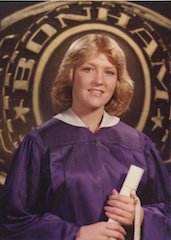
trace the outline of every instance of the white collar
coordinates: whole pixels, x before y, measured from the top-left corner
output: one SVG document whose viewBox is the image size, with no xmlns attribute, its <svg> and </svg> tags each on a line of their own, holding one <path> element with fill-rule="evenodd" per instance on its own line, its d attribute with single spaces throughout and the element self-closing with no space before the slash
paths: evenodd
<svg viewBox="0 0 171 240">
<path fill-rule="evenodd" d="M 58 114 L 53 117 L 64 122 L 70 125 L 76 126 L 79 127 L 86 127 L 86 126 L 80 118 L 75 113 L 72 109 L 73 108 L 70 108 Z M 121 119 L 115 116 L 109 115 L 105 110 L 104 114 L 100 127 L 101 128 L 107 127 L 111 127 L 117 124 L 120 120 Z"/>
</svg>

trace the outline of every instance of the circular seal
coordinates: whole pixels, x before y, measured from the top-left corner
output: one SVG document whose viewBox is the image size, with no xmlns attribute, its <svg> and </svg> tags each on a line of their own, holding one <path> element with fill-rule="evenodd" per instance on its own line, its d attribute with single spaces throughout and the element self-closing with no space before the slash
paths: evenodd
<svg viewBox="0 0 171 240">
<path fill-rule="evenodd" d="M 167 147 L 169 140 L 169 129 L 171 117 L 171 111 L 169 95 L 170 64 L 170 53 L 168 48 L 158 30 L 157 26 L 160 25 L 160 18 L 157 23 L 146 17 L 144 13 L 146 9 L 139 8 L 137 4 L 99 1 L 76 2 L 44 3 L 42 8 L 35 7 L 36 11 L 35 16 L 28 20 L 28 17 L 25 24 L 26 28 L 17 35 L 12 32 L 11 26 L 4 27 L 3 31 L 4 35 L 1 44 L 3 51 L 1 65 L 1 88 L 2 98 L 1 107 L 2 111 L 0 124 L 1 130 L 0 134 L 2 153 L 2 158 L 9 158 L 9 156 L 18 146 L 20 142 L 30 129 L 37 125 L 41 124 L 53 115 L 51 106 L 50 91 L 53 82 L 64 54 L 72 41 L 86 33 L 95 32 L 102 32 L 107 33 L 117 40 L 126 53 L 128 68 L 131 77 L 135 83 L 135 94 L 129 111 L 121 117 L 125 122 L 150 136 L 155 143 L 165 162 L 169 157 L 169 152 Z M 33 12 L 34 6 L 27 12 L 30 18 L 29 11 Z M 166 30 L 170 32 L 171 28 Z M 6 49 L 10 44 L 10 48 Z"/>
</svg>

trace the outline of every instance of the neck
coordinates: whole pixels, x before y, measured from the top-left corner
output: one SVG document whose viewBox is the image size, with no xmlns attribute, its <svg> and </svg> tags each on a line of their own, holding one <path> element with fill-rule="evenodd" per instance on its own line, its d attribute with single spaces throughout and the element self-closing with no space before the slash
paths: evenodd
<svg viewBox="0 0 171 240">
<path fill-rule="evenodd" d="M 72 108 L 72 109 L 80 118 L 84 123 L 87 128 L 92 132 L 96 132 L 98 130 L 101 123 L 104 112 L 104 109 L 99 109 L 91 111 L 79 110 L 79 111 L 76 109 Z"/>
</svg>

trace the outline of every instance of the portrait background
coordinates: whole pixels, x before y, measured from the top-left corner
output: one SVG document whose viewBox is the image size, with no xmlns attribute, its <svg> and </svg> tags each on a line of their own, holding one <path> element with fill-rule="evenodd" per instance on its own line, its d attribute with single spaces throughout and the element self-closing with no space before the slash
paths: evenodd
<svg viewBox="0 0 171 240">
<path fill-rule="evenodd" d="M 0 2 L 1 35 L 0 42 L 0 131 L 0 185 L 3 185 L 8 171 L 13 154 L 26 134 L 33 128 L 50 118 L 54 115 L 51 105 L 50 92 L 51 87 L 58 70 L 59 65 L 65 52 L 72 41 L 85 33 L 94 32 L 106 32 L 116 39 L 125 51 L 130 75 L 135 82 L 135 94 L 130 108 L 128 112 L 121 116 L 121 119 L 130 125 L 147 134 L 155 144 L 167 169 L 171 174 L 170 143 L 170 132 L 171 110 L 170 98 L 171 34 L 171 29 L 170 2 L 156 2 L 88 1 L 71 1 L 29 2 L 21 2 Z"/>
</svg>

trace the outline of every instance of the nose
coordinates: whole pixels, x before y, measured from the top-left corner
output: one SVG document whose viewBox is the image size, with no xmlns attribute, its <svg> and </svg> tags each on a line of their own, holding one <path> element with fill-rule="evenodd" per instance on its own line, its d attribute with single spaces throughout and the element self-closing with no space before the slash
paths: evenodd
<svg viewBox="0 0 171 240">
<path fill-rule="evenodd" d="M 103 85 L 104 83 L 104 76 L 103 71 L 99 70 L 97 70 L 94 75 L 94 77 L 92 83 L 95 85 Z"/>
</svg>

